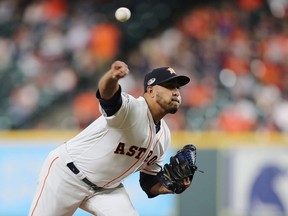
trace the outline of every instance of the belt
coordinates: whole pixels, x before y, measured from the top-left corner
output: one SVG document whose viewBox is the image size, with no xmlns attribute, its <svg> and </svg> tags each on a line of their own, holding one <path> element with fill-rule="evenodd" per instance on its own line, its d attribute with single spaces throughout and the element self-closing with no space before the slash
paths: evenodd
<svg viewBox="0 0 288 216">
<path fill-rule="evenodd" d="M 90 180 L 86 177 L 80 179 L 89 186 L 96 192 L 103 188 L 98 186 L 90 181 Z M 75 165 L 73 162 L 71 162 L 67 164 L 67 167 L 76 175 L 80 173 L 80 171 Z"/>
</svg>

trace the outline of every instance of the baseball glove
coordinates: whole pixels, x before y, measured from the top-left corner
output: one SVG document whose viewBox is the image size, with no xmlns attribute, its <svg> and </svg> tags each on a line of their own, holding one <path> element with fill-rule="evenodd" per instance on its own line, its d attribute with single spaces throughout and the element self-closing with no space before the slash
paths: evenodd
<svg viewBox="0 0 288 216">
<path fill-rule="evenodd" d="M 182 149 L 177 152 L 175 156 L 170 157 L 170 162 L 165 164 L 163 168 L 158 174 L 158 176 L 160 180 L 166 188 L 172 191 L 177 194 L 182 193 L 187 187 L 187 186 L 183 184 L 184 179 L 188 177 L 189 178 L 191 182 L 192 181 L 194 174 L 197 169 L 196 162 L 196 147 L 191 144 L 187 144 L 189 145 L 185 145 Z"/>
</svg>

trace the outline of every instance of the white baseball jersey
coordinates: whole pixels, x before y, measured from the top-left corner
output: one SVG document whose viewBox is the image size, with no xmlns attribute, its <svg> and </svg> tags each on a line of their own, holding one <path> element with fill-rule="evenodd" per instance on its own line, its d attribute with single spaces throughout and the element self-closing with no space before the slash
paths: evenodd
<svg viewBox="0 0 288 216">
<path fill-rule="evenodd" d="M 161 127 L 157 134 L 153 119 L 146 102 L 143 97 L 135 98 L 123 92 L 121 93 L 122 101 L 122 107 L 112 116 L 107 117 L 104 110 L 100 109 L 103 115 L 96 120 L 80 133 L 66 143 L 66 147 L 68 154 L 78 169 L 82 171 L 87 176 L 89 180 L 101 187 L 116 187 L 124 178 L 137 171 L 141 171 L 150 174 L 155 174 L 159 171 L 166 154 L 166 151 L 170 142 L 170 131 L 163 119 L 161 121 Z"/>
</svg>

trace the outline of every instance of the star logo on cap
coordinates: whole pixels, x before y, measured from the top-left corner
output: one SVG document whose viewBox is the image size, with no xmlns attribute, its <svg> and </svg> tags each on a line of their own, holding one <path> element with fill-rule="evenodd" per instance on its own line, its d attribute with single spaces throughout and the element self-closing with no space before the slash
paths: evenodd
<svg viewBox="0 0 288 216">
<path fill-rule="evenodd" d="M 170 67 L 166 69 L 172 74 L 176 74 L 176 73 L 173 68 Z"/>
</svg>

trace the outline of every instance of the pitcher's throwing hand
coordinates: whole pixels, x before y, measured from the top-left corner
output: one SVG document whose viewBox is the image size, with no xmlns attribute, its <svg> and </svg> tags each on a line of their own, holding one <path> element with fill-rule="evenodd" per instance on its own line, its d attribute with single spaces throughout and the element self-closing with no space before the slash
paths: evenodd
<svg viewBox="0 0 288 216">
<path fill-rule="evenodd" d="M 112 77 L 117 80 L 118 80 L 126 76 L 127 74 L 128 76 L 129 70 L 127 64 L 123 63 L 125 62 L 119 61 L 115 61 L 111 66 L 110 72 L 112 73 Z"/>
</svg>

